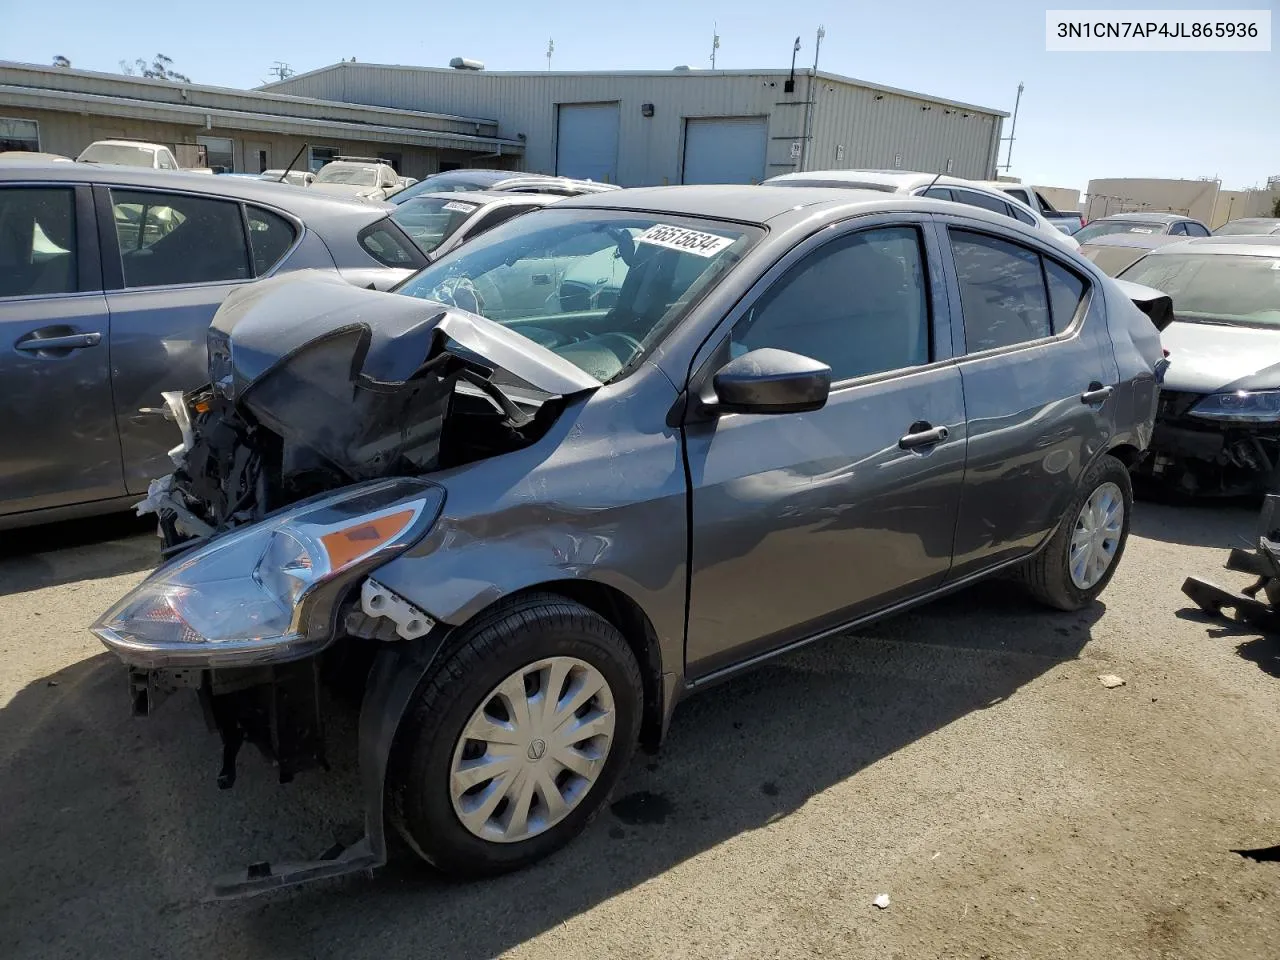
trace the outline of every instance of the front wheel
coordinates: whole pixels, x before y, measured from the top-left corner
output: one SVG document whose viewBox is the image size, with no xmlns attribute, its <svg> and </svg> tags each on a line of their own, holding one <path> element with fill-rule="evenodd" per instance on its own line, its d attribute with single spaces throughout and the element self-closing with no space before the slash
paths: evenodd
<svg viewBox="0 0 1280 960">
<path fill-rule="evenodd" d="M 1133 500 L 1132 486 L 1128 471 L 1120 461 L 1105 454 L 1085 473 L 1077 495 L 1070 504 L 1058 529 L 1047 545 L 1021 568 L 1021 579 L 1033 597 L 1049 606 L 1066 611 L 1075 611 L 1087 606 L 1103 591 L 1113 575 L 1123 553 L 1129 531 Z"/>
<path fill-rule="evenodd" d="M 626 766 L 638 738 L 643 698 L 639 667 L 624 638 L 614 626 L 588 608 L 556 596 L 540 595 L 506 603 L 465 628 L 451 654 L 425 679 L 399 733 L 389 775 L 391 822 L 420 856 L 447 873 L 468 877 L 494 875 L 524 866 L 560 848 L 578 834 L 601 807 Z"/>
</svg>

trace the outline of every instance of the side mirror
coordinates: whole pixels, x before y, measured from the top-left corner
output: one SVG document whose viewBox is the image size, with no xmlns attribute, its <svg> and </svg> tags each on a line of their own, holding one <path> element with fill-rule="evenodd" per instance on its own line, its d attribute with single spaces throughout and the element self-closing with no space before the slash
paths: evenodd
<svg viewBox="0 0 1280 960">
<path fill-rule="evenodd" d="M 1171 297 L 1158 290 L 1117 278 L 1115 281 L 1122 291 L 1138 309 L 1148 316 L 1157 330 L 1162 331 L 1170 325 L 1175 319 Z"/>
<path fill-rule="evenodd" d="M 706 413 L 782 414 L 816 410 L 824 407 L 829 394 L 831 379 L 830 367 L 810 358 L 774 348 L 759 348 L 729 361 L 714 374 L 712 381 L 715 396 L 707 407 Z"/>
</svg>

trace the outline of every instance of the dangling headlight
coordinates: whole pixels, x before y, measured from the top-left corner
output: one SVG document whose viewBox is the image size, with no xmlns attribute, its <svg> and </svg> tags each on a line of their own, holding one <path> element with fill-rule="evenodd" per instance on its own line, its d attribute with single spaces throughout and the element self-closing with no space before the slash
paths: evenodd
<svg viewBox="0 0 1280 960">
<path fill-rule="evenodd" d="M 444 501 L 443 489 L 419 480 L 395 479 L 348 488 L 339 494 L 308 500 L 264 521 L 225 534 L 161 567 L 99 619 L 92 632 L 128 663 L 142 667 L 234 665 L 285 661 L 313 654 L 333 640 L 333 606 L 351 579 L 387 561 L 420 538 L 434 522 Z"/>
</svg>

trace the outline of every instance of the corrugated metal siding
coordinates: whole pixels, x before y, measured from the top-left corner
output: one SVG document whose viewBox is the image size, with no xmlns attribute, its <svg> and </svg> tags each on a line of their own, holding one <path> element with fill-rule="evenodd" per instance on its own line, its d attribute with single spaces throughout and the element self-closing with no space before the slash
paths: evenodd
<svg viewBox="0 0 1280 960">
<path fill-rule="evenodd" d="M 556 106 L 560 103 L 618 101 L 621 106 L 619 182 L 630 187 L 680 182 L 685 117 L 769 116 L 768 175 L 795 170 L 790 143 L 803 137 L 808 77 L 798 74 L 795 93 L 783 93 L 784 74 L 720 74 L 675 72 L 668 74 L 511 74 L 399 68 L 349 62 L 273 85 L 272 91 L 412 110 L 486 115 L 498 120 L 499 137 L 526 139 L 523 169 L 547 173 L 555 171 Z M 902 168 L 943 172 L 949 157 L 954 175 L 982 178 L 993 174 L 1000 120 L 993 115 L 819 77 L 816 88 L 809 169 L 828 167 L 893 167 L 896 154 L 902 154 Z M 642 117 L 641 105 L 654 104 L 654 117 Z M 845 144 L 844 160 L 836 161 L 836 145 Z"/>
</svg>

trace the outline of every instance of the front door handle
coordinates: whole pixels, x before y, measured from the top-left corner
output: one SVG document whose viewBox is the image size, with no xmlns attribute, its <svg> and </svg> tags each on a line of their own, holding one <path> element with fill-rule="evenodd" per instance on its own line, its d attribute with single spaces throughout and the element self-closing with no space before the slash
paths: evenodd
<svg viewBox="0 0 1280 960">
<path fill-rule="evenodd" d="M 15 348 L 26 352 L 37 353 L 56 350 L 65 351 L 81 349 L 98 345 L 101 341 L 101 332 L 96 332 L 85 333 L 48 337 L 38 337 L 33 334 L 23 338 L 15 344 Z"/>
<path fill-rule="evenodd" d="M 1114 390 L 1114 386 L 1103 386 L 1099 383 L 1095 381 L 1089 385 L 1089 388 L 1081 394 L 1080 398 L 1081 402 L 1087 405 L 1091 405 L 1100 404 L 1110 397 Z"/>
<path fill-rule="evenodd" d="M 933 446 L 946 441 L 949 436 L 949 430 L 944 426 L 933 427 L 925 422 L 913 424 L 909 432 L 898 440 L 899 447 L 905 450 L 916 450 Z"/>
</svg>

